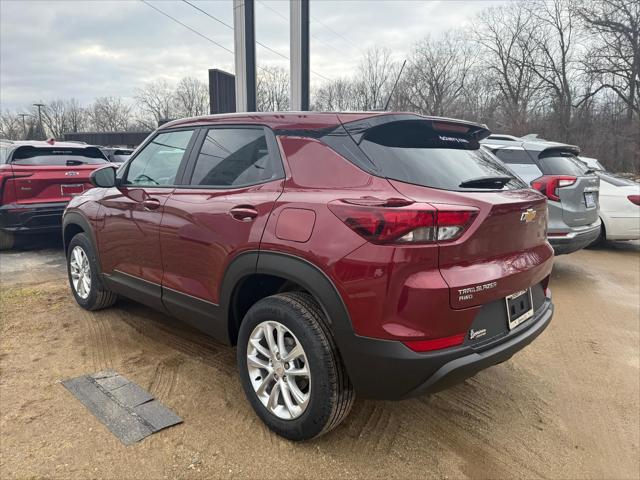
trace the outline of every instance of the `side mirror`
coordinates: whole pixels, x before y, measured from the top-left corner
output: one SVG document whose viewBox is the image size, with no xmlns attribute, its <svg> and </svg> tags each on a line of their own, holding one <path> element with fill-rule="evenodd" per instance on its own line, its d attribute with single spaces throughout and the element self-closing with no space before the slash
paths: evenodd
<svg viewBox="0 0 640 480">
<path fill-rule="evenodd" d="M 110 188 L 116 186 L 116 167 L 112 165 L 108 165 L 93 171 L 90 176 L 90 181 L 94 186 L 104 188 Z"/>
</svg>

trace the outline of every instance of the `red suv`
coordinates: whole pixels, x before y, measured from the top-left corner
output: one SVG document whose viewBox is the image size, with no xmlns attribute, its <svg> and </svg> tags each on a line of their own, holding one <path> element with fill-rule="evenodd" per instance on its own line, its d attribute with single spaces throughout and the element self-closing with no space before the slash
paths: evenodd
<svg viewBox="0 0 640 480">
<path fill-rule="evenodd" d="M 337 426 L 350 410 L 356 394 L 375 399 L 400 399 L 436 391 L 469 377 L 480 370 L 506 360 L 543 332 L 554 313 L 548 286 L 554 253 L 546 239 L 546 198 L 513 176 L 491 153 L 479 148 L 479 141 L 490 133 L 485 126 L 462 121 L 400 113 L 245 113 L 177 120 L 160 127 L 118 172 L 107 166 L 91 175 L 96 187 L 71 200 L 63 219 L 70 285 L 79 305 L 91 311 L 112 305 L 121 294 L 180 318 L 225 343 L 236 345 L 240 377 L 248 399 L 261 419 L 277 433 L 294 441 L 318 436 Z"/>
<path fill-rule="evenodd" d="M 98 148 L 84 144 L 49 141 L 15 141 L 0 140 L 0 251 L 13 247 L 15 234 L 39 233 L 53 231 L 60 231 L 62 214 L 67 203 L 74 196 L 92 187 L 89 178 L 90 172 L 109 162 Z"/>
</svg>

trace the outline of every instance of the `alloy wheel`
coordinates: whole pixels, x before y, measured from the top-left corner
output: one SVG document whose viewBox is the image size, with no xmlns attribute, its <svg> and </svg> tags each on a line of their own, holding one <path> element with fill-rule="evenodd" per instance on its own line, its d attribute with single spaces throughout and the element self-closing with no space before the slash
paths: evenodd
<svg viewBox="0 0 640 480">
<path fill-rule="evenodd" d="M 84 250 L 79 246 L 75 246 L 72 251 L 70 257 L 70 270 L 73 287 L 77 295 L 84 300 L 89 296 L 91 288 L 91 273 L 89 260 Z"/>
<path fill-rule="evenodd" d="M 310 369 L 304 349 L 293 333 L 284 325 L 275 321 L 265 321 L 256 326 L 250 336 L 247 347 L 247 366 L 251 382 L 255 392 L 261 402 L 272 414 L 281 419 L 290 420 L 297 418 L 305 411 L 309 402 L 311 385 Z"/>
</svg>

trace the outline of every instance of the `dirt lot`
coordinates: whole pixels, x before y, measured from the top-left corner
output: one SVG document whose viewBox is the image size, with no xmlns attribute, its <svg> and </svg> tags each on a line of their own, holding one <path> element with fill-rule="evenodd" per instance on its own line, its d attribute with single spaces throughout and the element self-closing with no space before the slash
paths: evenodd
<svg viewBox="0 0 640 480">
<path fill-rule="evenodd" d="M 0 329 L 0 478 L 50 478 L 302 478 L 466 478 L 640 478 L 640 404 L 640 246 L 622 243 L 557 258 L 551 287 L 558 312 L 546 333 L 508 362 L 485 371 L 465 383 L 436 395 L 399 403 L 358 400 L 350 416 L 337 430 L 315 441 L 296 444 L 278 438 L 261 424 L 244 398 L 237 376 L 234 349 L 218 345 L 182 324 L 137 304 L 122 301 L 110 310 L 90 314 L 76 306 L 68 290 L 61 250 L 54 242 L 0 255 L 1 322 Z M 185 419 L 184 424 L 164 430 L 130 447 L 125 447 L 60 385 L 58 381 L 110 367 L 147 389 Z"/>
</svg>

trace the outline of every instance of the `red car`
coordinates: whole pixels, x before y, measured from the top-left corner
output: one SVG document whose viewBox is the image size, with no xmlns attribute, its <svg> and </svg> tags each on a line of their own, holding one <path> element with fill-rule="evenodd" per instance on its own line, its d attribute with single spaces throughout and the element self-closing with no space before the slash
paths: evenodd
<svg viewBox="0 0 640 480">
<path fill-rule="evenodd" d="M 1 140 L 0 145 L 0 251 L 13 247 L 16 234 L 27 234 L 60 231 L 62 214 L 69 200 L 75 195 L 82 193 L 85 189 L 92 188 L 89 178 L 92 171 L 109 162 L 97 147 L 81 144 L 50 141 L 13 141 Z"/>
<path fill-rule="evenodd" d="M 297 441 L 318 436 L 337 426 L 351 409 L 355 394 L 375 399 L 401 399 L 439 390 L 506 360 L 538 336 L 548 325 L 554 311 L 548 286 L 554 253 L 546 239 L 546 198 L 516 178 L 489 152 L 479 148 L 479 141 L 490 133 L 485 126 L 468 122 L 400 113 L 246 113 L 183 119 L 161 126 L 117 173 L 109 166 L 93 173 L 95 188 L 73 199 L 65 211 L 63 226 L 71 289 L 79 305 L 91 311 L 112 305 L 121 294 L 182 319 L 227 344 L 236 345 L 241 383 L 254 410 L 273 431 Z"/>
</svg>

